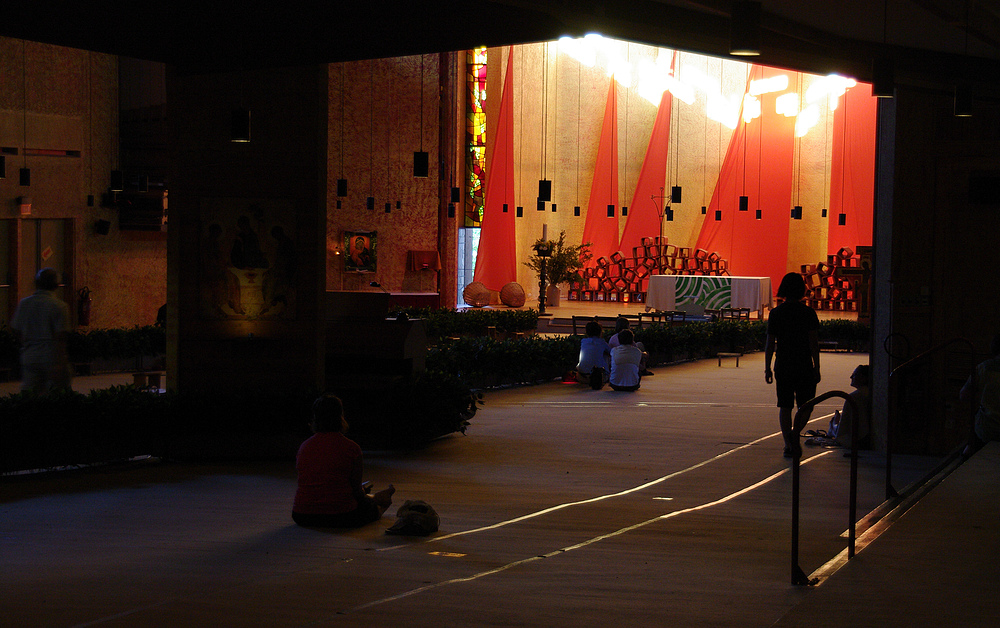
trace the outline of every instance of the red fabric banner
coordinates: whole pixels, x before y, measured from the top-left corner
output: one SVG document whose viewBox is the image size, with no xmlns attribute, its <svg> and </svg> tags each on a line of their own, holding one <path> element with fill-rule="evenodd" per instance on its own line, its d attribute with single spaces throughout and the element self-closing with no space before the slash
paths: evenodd
<svg viewBox="0 0 1000 628">
<path fill-rule="evenodd" d="M 517 280 L 515 227 L 514 172 L 513 137 L 513 49 L 511 46 L 508 56 L 507 70 L 502 93 L 495 139 L 495 148 L 487 166 L 487 176 L 485 192 L 483 218 L 473 280 L 481 282 L 489 289 L 499 291 L 504 285 Z M 503 211 L 503 204 L 508 204 L 508 212 Z"/>
<path fill-rule="evenodd" d="M 876 122 L 877 112 L 877 99 L 871 95 L 871 84 L 860 83 L 847 91 L 840 106 L 834 113 L 834 119 L 828 240 L 828 254 L 835 254 L 844 246 L 855 251 L 858 245 L 870 246 L 872 242 L 872 230 L 874 195 Z M 841 213 L 845 214 L 845 225 L 839 225 L 839 217 Z"/>
<path fill-rule="evenodd" d="M 792 190 L 795 119 L 775 112 L 776 92 L 759 95 L 761 114 L 747 123 L 743 123 L 743 112 L 741 108 L 739 125 L 734 133 L 697 242 L 697 248 L 717 253 L 729 262 L 729 274 L 737 276 L 769 276 L 775 289 L 787 270 L 787 257 Z M 754 65 L 748 78 L 748 88 L 751 81 L 789 73 L 787 71 Z M 739 198 L 742 194 L 748 197 L 748 211 L 739 211 Z M 721 209 L 721 220 L 716 222 L 715 213 Z M 761 209 L 761 220 L 756 218 L 757 209 Z"/>
<path fill-rule="evenodd" d="M 651 135 L 633 197 L 629 206 L 629 212 L 618 249 L 627 255 L 631 254 L 633 248 L 641 245 L 642 238 L 661 235 L 661 214 L 666 200 L 658 197 L 669 196 L 669 190 L 664 191 L 665 177 L 667 164 L 672 104 L 672 94 L 665 90 L 662 95 Z M 673 72 L 677 56 L 675 50 L 671 66 Z"/>
<path fill-rule="evenodd" d="M 598 257 L 608 257 L 618 250 L 619 239 L 618 218 L 618 141 L 616 80 L 611 77 L 600 142 L 595 165 L 582 242 L 591 244 L 590 250 L 593 256 L 588 265 L 595 265 Z M 608 205 L 614 205 L 613 216 L 608 216 Z"/>
</svg>

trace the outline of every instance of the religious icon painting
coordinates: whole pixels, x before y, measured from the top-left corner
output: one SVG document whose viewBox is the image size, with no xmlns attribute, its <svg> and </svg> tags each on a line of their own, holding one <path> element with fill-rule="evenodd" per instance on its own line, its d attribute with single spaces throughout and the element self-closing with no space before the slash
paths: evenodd
<svg viewBox="0 0 1000 628">
<path fill-rule="evenodd" d="M 377 269 L 377 232 L 344 231 L 345 272 L 375 273 Z"/>
</svg>

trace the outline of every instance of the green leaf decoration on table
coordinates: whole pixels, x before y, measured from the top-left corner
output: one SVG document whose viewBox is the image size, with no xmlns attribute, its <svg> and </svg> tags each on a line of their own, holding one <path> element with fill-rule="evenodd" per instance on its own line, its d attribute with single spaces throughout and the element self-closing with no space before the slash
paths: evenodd
<svg viewBox="0 0 1000 628">
<path fill-rule="evenodd" d="M 676 284 L 676 303 L 696 303 L 703 306 L 707 309 L 717 309 L 729 306 L 732 302 L 731 293 L 731 279 L 724 277 L 678 276 Z"/>
</svg>

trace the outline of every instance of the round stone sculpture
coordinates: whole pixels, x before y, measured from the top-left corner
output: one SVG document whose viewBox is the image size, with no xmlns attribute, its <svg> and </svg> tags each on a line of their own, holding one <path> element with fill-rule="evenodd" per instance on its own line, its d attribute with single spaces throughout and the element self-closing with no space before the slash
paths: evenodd
<svg viewBox="0 0 1000 628">
<path fill-rule="evenodd" d="M 490 290 L 485 285 L 478 281 L 474 281 L 466 286 L 463 291 L 463 300 L 470 306 L 479 308 L 489 305 L 490 301 Z"/>
<path fill-rule="evenodd" d="M 503 304 L 509 307 L 516 308 L 522 307 L 525 302 L 525 293 L 523 287 L 519 284 L 515 282 L 511 282 L 502 287 L 500 294 L 500 299 Z"/>
</svg>

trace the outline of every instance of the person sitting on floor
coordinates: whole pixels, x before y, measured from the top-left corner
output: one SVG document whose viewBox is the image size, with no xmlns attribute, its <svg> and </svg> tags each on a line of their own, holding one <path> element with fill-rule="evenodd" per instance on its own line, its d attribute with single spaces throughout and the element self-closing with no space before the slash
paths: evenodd
<svg viewBox="0 0 1000 628">
<path fill-rule="evenodd" d="M 962 454 L 967 457 L 979 450 L 986 442 L 1000 440 L 1000 333 L 992 339 L 990 350 L 990 358 L 977 365 L 974 372 L 967 380 L 960 392 L 960 400 L 976 404 L 977 409 L 967 445 Z"/>
<path fill-rule="evenodd" d="M 594 390 L 599 390 L 604 384 L 608 382 L 611 368 L 610 358 L 611 354 L 611 348 L 602 336 L 602 326 L 596 321 L 591 321 L 586 324 L 586 337 L 581 340 L 579 362 L 576 368 L 579 381 L 587 381 Z"/>
<path fill-rule="evenodd" d="M 620 336 L 621 332 L 630 328 L 628 319 L 620 315 L 616 320 L 616 333 L 607 341 L 612 350 L 621 343 Z M 634 342 L 635 346 L 638 348 L 642 355 L 641 363 L 639 367 L 641 376 L 650 376 L 654 374 L 647 369 L 648 359 L 648 354 L 641 342 Z"/>
<path fill-rule="evenodd" d="M 641 380 L 640 367 L 642 360 L 643 353 L 633 342 L 633 334 L 628 328 L 619 332 L 618 337 L 620 344 L 611 350 L 611 371 L 610 382 L 611 388 L 617 391 L 635 391 L 639 389 Z"/>
<path fill-rule="evenodd" d="M 838 445 L 848 448 L 852 447 L 852 434 L 855 423 L 858 427 L 858 438 L 859 448 L 864 448 L 866 439 L 869 433 L 869 408 L 870 402 L 869 365 L 863 364 L 857 366 L 851 376 L 850 384 L 857 390 L 850 393 L 850 397 L 857 403 L 858 417 L 854 416 L 853 406 L 846 400 L 842 410 L 836 411 L 831 423 L 831 435 Z"/>
<path fill-rule="evenodd" d="M 323 395 L 313 402 L 311 428 L 315 433 L 301 445 L 296 458 L 298 484 L 294 499 L 292 517 L 297 525 L 308 527 L 356 528 L 380 519 L 391 503 L 395 489 L 393 485 L 372 495 L 368 495 L 362 484 L 362 449 L 344 435 L 348 428 L 341 400 L 333 395 Z"/>
</svg>

